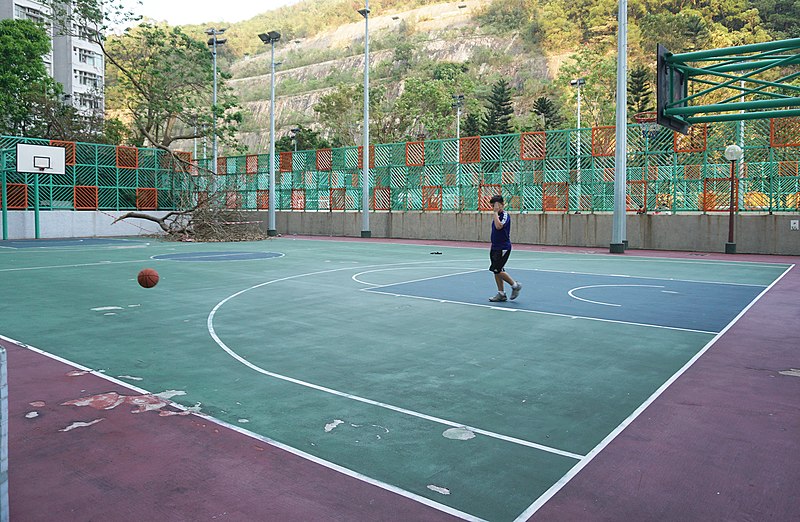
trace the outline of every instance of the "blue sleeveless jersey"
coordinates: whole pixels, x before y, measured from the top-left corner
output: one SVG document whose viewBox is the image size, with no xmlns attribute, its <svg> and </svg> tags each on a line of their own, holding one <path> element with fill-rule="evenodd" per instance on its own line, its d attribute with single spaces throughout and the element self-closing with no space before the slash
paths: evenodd
<svg viewBox="0 0 800 522">
<path fill-rule="evenodd" d="M 510 216 L 507 212 L 503 211 L 499 215 L 500 222 L 503 223 L 503 228 L 498 231 L 495 227 L 494 218 L 491 224 L 491 250 L 511 250 L 512 246 L 510 240 L 511 222 Z"/>
</svg>

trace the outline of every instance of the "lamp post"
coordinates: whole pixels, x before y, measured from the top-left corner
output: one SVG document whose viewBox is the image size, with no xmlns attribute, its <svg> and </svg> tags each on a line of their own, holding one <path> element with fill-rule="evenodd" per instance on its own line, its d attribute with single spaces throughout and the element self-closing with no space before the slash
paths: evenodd
<svg viewBox="0 0 800 522">
<path fill-rule="evenodd" d="M 276 64 L 274 58 L 275 43 L 280 40 L 281 34 L 276 31 L 268 31 L 270 32 L 258 34 L 263 43 L 271 45 L 271 86 L 270 109 L 270 151 L 269 155 L 270 167 L 269 175 L 268 210 L 268 236 L 277 236 L 275 220 L 275 68 Z"/>
<path fill-rule="evenodd" d="M 298 151 L 297 150 L 297 134 L 300 132 L 300 128 L 293 128 L 289 130 L 292 134 L 292 139 L 294 152 Z"/>
<path fill-rule="evenodd" d="M 213 90 L 212 113 L 212 150 L 213 162 L 211 172 L 216 177 L 218 170 L 217 164 L 218 160 L 217 130 L 216 132 L 217 108 L 217 47 L 222 44 L 226 43 L 227 39 L 221 39 L 217 37 L 224 33 L 226 29 L 209 28 L 204 32 L 211 37 L 206 42 L 211 49 L 213 61 Z M 212 182 L 214 186 L 217 182 L 213 180 Z"/>
<path fill-rule="evenodd" d="M 730 195 L 729 218 L 729 223 L 728 240 L 725 246 L 725 254 L 736 254 L 736 244 L 734 241 L 734 217 L 735 197 L 736 163 L 742 159 L 743 155 L 743 149 L 737 145 L 731 144 L 725 150 L 724 155 L 727 160 L 731 162 L 730 177 Z"/>
<path fill-rule="evenodd" d="M 460 138 L 460 126 L 461 108 L 463 107 L 464 99 L 464 94 L 459 94 L 457 95 L 451 95 L 454 101 L 451 106 L 451 108 L 455 108 L 457 113 L 456 128 L 456 137 L 458 141 Z"/>
<path fill-rule="evenodd" d="M 365 7 L 357 11 L 365 18 L 365 41 L 364 88 L 364 110 L 363 133 L 363 145 L 362 184 L 362 226 L 361 237 L 371 237 L 369 221 L 369 25 L 368 25 L 370 9 L 369 8 L 369 0 L 365 0 Z"/>
<path fill-rule="evenodd" d="M 570 81 L 570 85 L 577 88 L 577 123 L 576 127 L 577 131 L 577 144 L 576 151 L 577 167 L 578 207 L 578 213 L 580 212 L 581 204 L 581 188 L 582 173 L 581 170 L 581 122 L 581 88 L 585 83 L 585 78 L 578 78 Z"/>
</svg>

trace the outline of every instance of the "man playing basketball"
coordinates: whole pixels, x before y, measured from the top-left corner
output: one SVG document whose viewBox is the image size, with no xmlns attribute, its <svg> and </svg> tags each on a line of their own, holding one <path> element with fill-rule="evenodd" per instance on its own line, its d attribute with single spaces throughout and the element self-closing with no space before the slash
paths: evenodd
<svg viewBox="0 0 800 522">
<path fill-rule="evenodd" d="M 511 219 L 508 213 L 504 211 L 504 201 L 502 195 L 495 195 L 490 199 L 493 209 L 493 217 L 491 233 L 491 242 L 490 257 L 491 265 L 489 269 L 494 275 L 498 290 L 497 294 L 489 299 L 492 303 L 508 301 L 504 289 L 504 282 L 511 285 L 512 292 L 510 298 L 513 300 L 517 298 L 522 287 L 520 283 L 516 282 L 505 272 L 504 267 L 509 257 L 512 247 L 510 239 Z"/>
</svg>

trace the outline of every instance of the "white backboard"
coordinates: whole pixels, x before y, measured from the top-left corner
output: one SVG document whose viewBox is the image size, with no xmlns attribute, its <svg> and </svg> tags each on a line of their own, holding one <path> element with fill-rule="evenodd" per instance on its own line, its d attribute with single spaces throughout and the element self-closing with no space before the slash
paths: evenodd
<svg viewBox="0 0 800 522">
<path fill-rule="evenodd" d="M 17 160 L 16 171 L 22 173 L 65 174 L 65 157 L 66 150 L 62 147 L 58 147 L 26 144 L 18 143 L 16 150 Z"/>
</svg>

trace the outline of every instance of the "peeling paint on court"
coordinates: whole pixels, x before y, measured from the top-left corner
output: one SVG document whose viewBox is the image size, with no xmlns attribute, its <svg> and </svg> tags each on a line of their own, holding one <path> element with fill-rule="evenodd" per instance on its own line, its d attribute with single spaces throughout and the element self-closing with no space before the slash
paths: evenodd
<svg viewBox="0 0 800 522">
<path fill-rule="evenodd" d="M 58 430 L 61 432 L 67 432 L 77 428 L 84 427 L 88 427 L 98 423 L 105 419 L 101 418 L 88 422 L 75 422 L 68 426 L 63 429 Z"/>
<path fill-rule="evenodd" d="M 324 428 L 325 432 L 330 432 L 338 426 L 344 423 L 344 421 L 338 419 L 334 419 L 333 422 L 326 424 Z"/>
<path fill-rule="evenodd" d="M 138 377 L 127 375 L 121 375 L 117 378 L 132 380 L 136 381 L 140 381 L 144 379 L 140 377 Z"/>
<path fill-rule="evenodd" d="M 117 310 L 121 310 L 124 308 L 117 306 L 108 306 L 104 307 L 98 307 L 90 309 L 93 311 L 102 311 Z"/>
<path fill-rule="evenodd" d="M 800 377 L 800 369 L 794 369 L 794 368 L 789 370 L 779 371 L 780 374 L 783 375 L 787 376 Z"/>
<path fill-rule="evenodd" d="M 121 395 L 115 392 L 104 393 L 64 402 L 62 406 L 90 407 L 97 410 L 110 410 L 124 404 L 134 407 L 130 413 L 137 414 L 152 411 L 158 411 L 160 416 L 187 415 L 191 413 L 200 411 L 200 403 L 181 411 L 163 410 L 163 408 L 169 405 L 168 398 L 178 395 L 186 395 L 183 391 L 170 390 L 157 394 L 148 394 L 132 396 Z"/>
<path fill-rule="evenodd" d="M 457 428 L 451 428 L 444 431 L 442 435 L 446 438 L 454 440 L 469 440 L 476 437 L 474 432 L 464 427 Z"/>
<path fill-rule="evenodd" d="M 438 486 L 431 484 L 430 484 L 426 487 L 430 490 L 439 493 L 443 495 L 450 495 L 450 490 L 446 488 Z"/>
<path fill-rule="evenodd" d="M 39 413 L 35 411 L 34 411 L 27 413 L 25 416 L 26 419 L 31 419 L 35 418 L 39 416 Z"/>
<path fill-rule="evenodd" d="M 30 406 L 38 408 L 44 407 L 47 404 L 43 401 L 34 401 L 29 403 Z"/>
<path fill-rule="evenodd" d="M 66 375 L 69 377 L 73 377 L 85 375 L 91 372 L 88 371 L 76 370 L 75 370 L 68 372 Z"/>
</svg>

